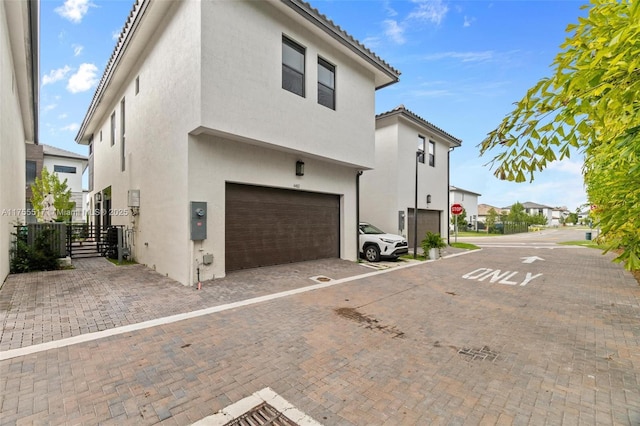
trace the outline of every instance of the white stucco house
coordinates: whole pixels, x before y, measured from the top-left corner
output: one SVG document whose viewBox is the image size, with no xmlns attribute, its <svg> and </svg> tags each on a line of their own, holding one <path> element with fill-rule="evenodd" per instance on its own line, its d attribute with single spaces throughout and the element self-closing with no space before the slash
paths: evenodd
<svg viewBox="0 0 640 426">
<path fill-rule="evenodd" d="M 11 237 L 15 221 L 25 222 L 26 153 L 26 144 L 38 144 L 39 63 L 38 59 L 39 45 L 39 1 L 6 1 L 0 1 L 0 94 L 0 172 L 0 286 L 9 273 Z"/>
<path fill-rule="evenodd" d="M 524 202 L 522 204 L 524 208 L 526 213 L 531 216 L 541 215 L 547 219 L 547 225 L 553 225 L 553 215 L 554 207 L 552 207 L 532 202 Z"/>
<path fill-rule="evenodd" d="M 448 235 L 449 205 L 449 157 L 450 151 L 461 145 L 462 141 L 432 124 L 401 105 L 394 109 L 376 116 L 375 149 L 375 169 L 364 172 L 361 178 L 360 205 L 360 217 L 362 221 L 369 222 L 387 232 L 406 236 L 410 247 L 414 247 L 414 214 L 417 199 L 418 220 L 417 225 L 417 242 L 419 246 L 427 231 L 438 233 L 446 239 Z"/>
<path fill-rule="evenodd" d="M 82 123 L 75 141 L 89 146 L 89 184 L 90 210 L 103 213 L 90 218 L 96 224 L 126 225 L 132 229 L 132 256 L 138 261 L 186 285 L 221 276 L 232 270 L 321 258 L 357 259 L 356 182 L 360 171 L 374 167 L 375 113 L 375 91 L 398 81 L 400 73 L 303 1 L 189 1 L 173 2 L 136 0 Z"/>
<path fill-rule="evenodd" d="M 476 230 L 478 229 L 477 225 L 479 218 L 478 200 L 481 194 L 454 186 L 449 186 L 450 196 L 450 206 L 455 203 L 462 205 L 466 213 L 466 220 L 471 225 L 472 229 Z"/>
<path fill-rule="evenodd" d="M 43 167 L 46 167 L 49 172 L 56 174 L 61 182 L 67 180 L 67 185 L 71 193 L 71 197 L 70 201 L 75 202 L 75 209 L 72 215 L 72 222 L 82 222 L 86 221 L 85 196 L 83 192 L 82 181 L 83 174 L 88 166 L 88 160 L 86 156 L 45 144 L 41 144 L 43 148 Z"/>
</svg>

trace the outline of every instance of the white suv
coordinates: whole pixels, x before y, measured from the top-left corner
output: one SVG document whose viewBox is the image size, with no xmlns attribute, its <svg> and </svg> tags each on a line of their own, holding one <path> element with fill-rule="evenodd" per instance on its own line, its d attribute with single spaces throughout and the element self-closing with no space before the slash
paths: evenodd
<svg viewBox="0 0 640 426">
<path fill-rule="evenodd" d="M 408 243 L 404 237 L 397 235 L 385 233 L 369 223 L 361 222 L 359 225 L 359 251 L 369 262 L 377 262 L 383 257 L 397 259 L 400 255 L 408 253 Z"/>
</svg>

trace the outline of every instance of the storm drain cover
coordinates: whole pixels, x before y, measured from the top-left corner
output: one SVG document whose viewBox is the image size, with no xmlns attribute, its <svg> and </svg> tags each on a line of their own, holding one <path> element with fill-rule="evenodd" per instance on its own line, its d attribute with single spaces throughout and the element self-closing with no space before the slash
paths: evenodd
<svg viewBox="0 0 640 426">
<path fill-rule="evenodd" d="M 489 361 L 491 362 L 497 360 L 498 354 L 490 350 L 489 346 L 483 346 L 482 348 L 476 349 L 463 348 L 458 350 L 458 354 L 460 354 L 472 360 L 476 361 Z"/>
<path fill-rule="evenodd" d="M 269 404 L 264 402 L 243 415 L 225 424 L 224 426 L 260 426 L 264 425 L 277 426 L 299 426 L 289 419 Z"/>
</svg>

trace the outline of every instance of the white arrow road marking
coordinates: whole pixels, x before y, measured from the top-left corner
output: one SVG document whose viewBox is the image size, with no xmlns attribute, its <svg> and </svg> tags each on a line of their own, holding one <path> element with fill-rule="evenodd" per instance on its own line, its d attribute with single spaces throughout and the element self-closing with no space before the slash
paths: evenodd
<svg viewBox="0 0 640 426">
<path fill-rule="evenodd" d="M 537 260 L 545 261 L 544 260 L 544 259 L 537 256 L 532 256 L 528 257 L 524 257 L 520 258 L 525 260 L 522 261 L 522 263 L 527 263 L 529 264 L 534 262 Z"/>
</svg>

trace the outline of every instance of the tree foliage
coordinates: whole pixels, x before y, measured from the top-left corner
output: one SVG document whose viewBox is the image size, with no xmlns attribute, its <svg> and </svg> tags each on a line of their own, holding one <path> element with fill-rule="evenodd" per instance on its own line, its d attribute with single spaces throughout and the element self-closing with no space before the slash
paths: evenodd
<svg viewBox="0 0 640 426">
<path fill-rule="evenodd" d="M 67 222 L 71 220 L 72 211 L 75 207 L 75 203 L 70 201 L 71 195 L 71 191 L 67 185 L 67 178 L 61 183 L 56 173 L 50 173 L 44 166 L 40 178 L 36 178 L 34 184 L 32 184 L 32 195 L 31 202 L 37 218 L 39 221 L 43 221 L 43 201 L 47 194 L 51 193 L 54 199 L 53 204 L 57 213 L 57 221 L 62 221 Z"/>
<path fill-rule="evenodd" d="M 592 0 L 587 17 L 579 18 L 578 24 L 567 26 L 567 32 L 571 34 L 561 46 L 561 52 L 554 58 L 552 77 L 542 79 L 517 103 L 515 108 L 487 137 L 479 146 L 483 155 L 495 148 L 501 151 L 490 161 L 498 178 L 520 182 L 534 179 L 535 173 L 542 171 L 553 161 L 569 158 L 573 150 L 584 155 L 583 173 L 590 203 L 597 206 L 594 217 L 608 250 L 622 248 L 622 253 L 615 260 L 624 262 L 627 269 L 640 269 L 640 97 L 640 1 L 623 0 L 618 2 Z"/>
</svg>

